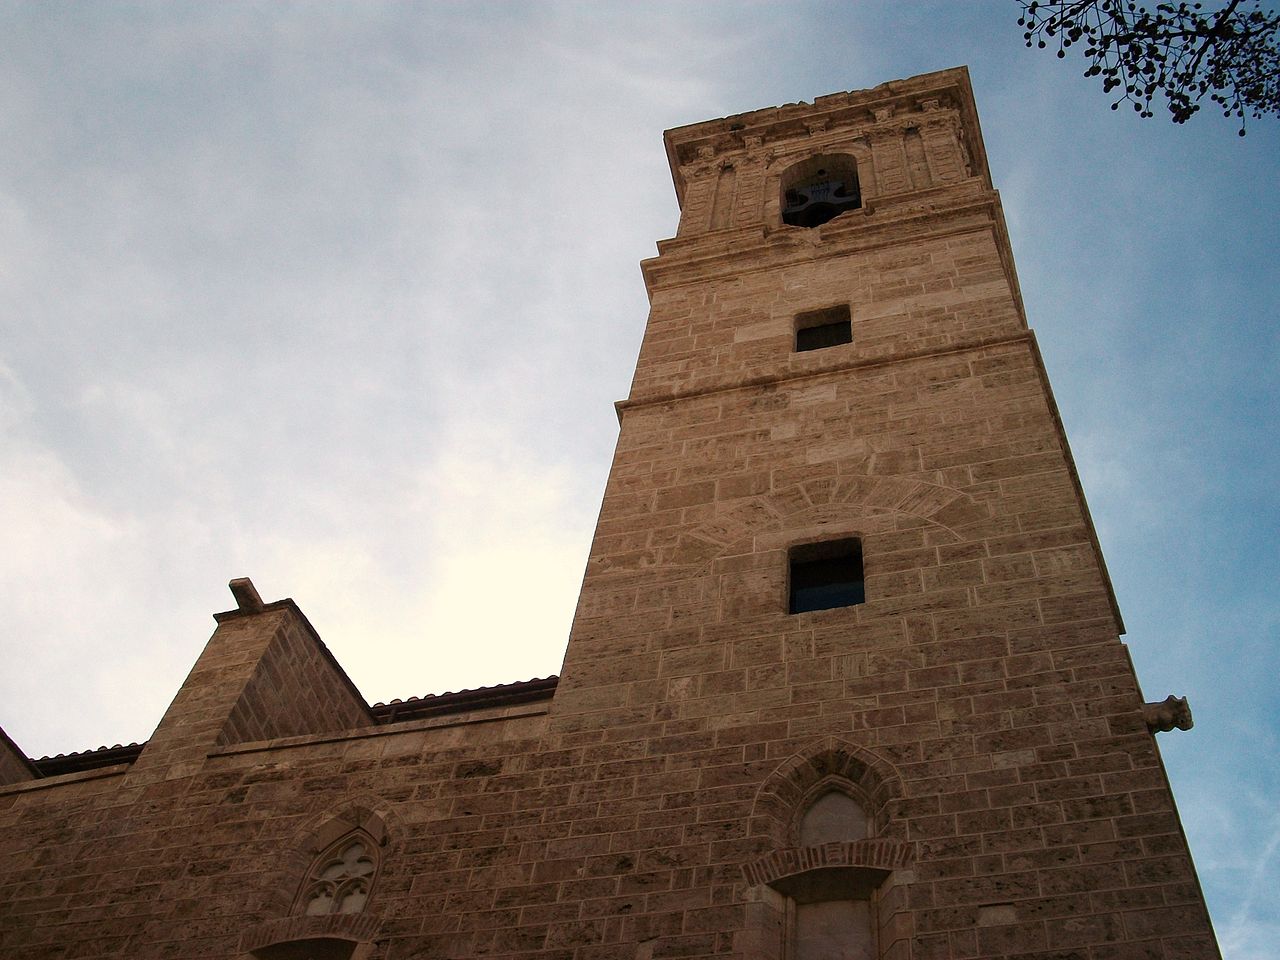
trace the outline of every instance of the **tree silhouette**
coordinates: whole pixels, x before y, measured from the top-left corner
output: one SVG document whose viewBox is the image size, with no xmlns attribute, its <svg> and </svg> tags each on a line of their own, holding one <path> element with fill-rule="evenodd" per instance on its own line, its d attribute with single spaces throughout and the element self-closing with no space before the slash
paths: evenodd
<svg viewBox="0 0 1280 960">
<path fill-rule="evenodd" d="M 1240 135 L 1244 136 L 1246 112 L 1258 119 L 1267 114 L 1280 115 L 1280 18 L 1273 10 L 1263 11 L 1257 0 L 1244 11 L 1242 0 L 1231 0 L 1219 9 L 1202 12 L 1203 3 L 1159 3 L 1151 10 L 1141 4 L 1116 0 L 1017 0 L 1023 11 L 1017 23 L 1025 28 L 1026 46 L 1044 48 L 1056 40 L 1058 58 L 1065 57 L 1066 48 L 1081 43 L 1090 64 L 1084 76 L 1102 76 L 1105 92 L 1121 91 L 1112 109 L 1128 101 L 1142 117 L 1152 117 L 1152 97 L 1158 92 L 1164 94 L 1173 122 L 1182 124 L 1196 113 L 1205 95 L 1228 116 L 1240 118 Z"/>
</svg>

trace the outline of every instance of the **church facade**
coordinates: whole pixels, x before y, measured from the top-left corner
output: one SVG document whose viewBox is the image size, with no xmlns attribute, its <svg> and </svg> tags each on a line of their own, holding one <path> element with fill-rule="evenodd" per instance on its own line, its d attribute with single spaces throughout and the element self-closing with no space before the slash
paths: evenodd
<svg viewBox="0 0 1280 960">
<path fill-rule="evenodd" d="M 19 959 L 422 960 L 429 958 L 864 960 L 1019 957 L 1059 960 L 1205 960 L 1220 956 L 1153 733 L 1190 722 L 1184 703 L 1145 704 L 1124 645 L 1122 624 L 1033 334 L 1028 330 L 998 195 L 991 182 L 967 72 L 959 68 L 667 131 L 665 140 L 681 211 L 678 233 L 642 265 L 652 308 L 629 397 L 618 404 L 620 433 L 561 676 L 369 707 L 292 601 L 263 602 L 248 579 L 231 582 L 234 600 L 148 743 L 35 761 L 0 735 L 0 955 Z"/>
</svg>

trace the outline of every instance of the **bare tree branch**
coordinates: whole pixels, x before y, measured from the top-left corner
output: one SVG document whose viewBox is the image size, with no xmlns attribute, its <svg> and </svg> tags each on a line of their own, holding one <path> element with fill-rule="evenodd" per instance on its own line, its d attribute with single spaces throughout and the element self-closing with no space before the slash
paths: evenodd
<svg viewBox="0 0 1280 960">
<path fill-rule="evenodd" d="M 1262 11 L 1259 0 L 1230 0 L 1215 11 L 1202 11 L 1203 3 L 1159 2 L 1152 8 L 1125 0 L 1017 0 L 1023 11 L 1019 21 L 1027 46 L 1045 48 L 1056 39 L 1058 58 L 1065 58 L 1067 48 L 1082 43 L 1089 66 L 1084 76 L 1102 76 L 1104 92 L 1121 91 L 1111 109 L 1128 101 L 1142 117 L 1153 117 L 1152 102 L 1157 92 L 1164 95 L 1173 122 L 1182 124 L 1197 112 L 1205 95 L 1223 110 L 1223 115 L 1240 119 L 1240 135 L 1244 136 L 1246 113 L 1255 118 L 1280 114 L 1280 18 L 1274 10 Z"/>
</svg>

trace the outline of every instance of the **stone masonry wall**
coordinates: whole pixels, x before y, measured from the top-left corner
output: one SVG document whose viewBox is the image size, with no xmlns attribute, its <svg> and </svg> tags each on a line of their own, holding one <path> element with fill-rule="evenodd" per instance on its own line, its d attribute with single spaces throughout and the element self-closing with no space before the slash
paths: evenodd
<svg viewBox="0 0 1280 960">
<path fill-rule="evenodd" d="M 418 721 L 338 736 L 297 737 L 211 750 L 199 774 L 129 789 L 120 770 L 35 781 L 0 793 L 0 957 L 65 957 L 228 958 L 242 956 L 238 944 L 247 930 L 286 914 L 302 878 L 295 853 L 328 822 L 360 804 L 380 812 L 388 823 L 388 842 L 373 905 L 379 915 L 386 957 L 416 956 L 435 940 L 462 942 L 500 918 L 494 913 L 477 912 L 467 920 L 444 909 L 471 911 L 476 887 L 495 882 L 500 842 L 521 824 L 511 817 L 517 795 L 529 790 L 525 803 L 536 806 L 541 776 L 529 758 L 537 753 L 545 707 L 531 706 L 466 718 Z M 534 865 L 511 871 L 528 883 Z M 449 956 L 471 956 L 470 945 Z"/>
<path fill-rule="evenodd" d="M 333 730 L 346 730 L 370 725 L 372 721 L 367 706 L 353 693 L 349 681 L 331 666 L 329 659 L 309 636 L 299 617 L 287 617 L 275 632 L 253 673 L 246 682 L 217 739 L 219 745 L 256 741 Z"/>
</svg>

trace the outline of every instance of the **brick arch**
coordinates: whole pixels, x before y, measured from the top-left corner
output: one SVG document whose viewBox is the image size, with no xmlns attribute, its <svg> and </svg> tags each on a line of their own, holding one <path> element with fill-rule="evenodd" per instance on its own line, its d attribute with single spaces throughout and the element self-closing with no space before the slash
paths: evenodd
<svg viewBox="0 0 1280 960">
<path fill-rule="evenodd" d="M 347 960 L 373 960 L 375 941 L 381 922 L 379 918 L 366 914 L 353 914 L 318 917 L 297 916 L 280 918 L 255 925 L 242 932 L 239 947 L 241 960 L 256 960 L 277 955 L 274 951 L 288 951 L 288 955 L 293 956 L 300 945 L 307 944 L 317 957 L 334 955 L 347 957 Z M 347 948 L 332 954 L 327 952 L 340 944 Z"/>
<path fill-rule="evenodd" d="M 906 478 L 860 476 L 799 482 L 778 492 L 753 497 L 706 521 L 680 536 L 671 559 L 676 563 L 706 568 L 717 556 L 767 530 L 802 521 L 846 520 L 858 516 L 905 514 L 945 531 L 953 540 L 965 540 L 964 528 L 991 515 L 988 507 L 956 489 Z"/>
<path fill-rule="evenodd" d="M 901 841 L 904 826 L 896 817 L 897 802 L 902 796 L 901 777 L 891 763 L 872 751 L 830 736 L 813 744 L 783 761 L 761 784 L 754 799 L 750 821 L 751 836 L 770 838 L 777 848 L 790 848 L 794 842 L 793 829 L 797 817 L 821 786 L 843 781 L 854 787 L 851 792 L 866 800 L 868 818 L 874 825 L 873 840 Z"/>
<path fill-rule="evenodd" d="M 910 846 L 902 841 L 890 839 L 856 841 L 847 843 L 831 843 L 816 847 L 798 848 L 780 848 L 742 866 L 742 874 L 747 886 L 766 885 L 778 887 L 786 878 L 816 870 L 838 870 L 843 867 L 850 875 L 856 871 L 872 871 L 880 875 L 875 878 L 877 883 L 888 873 L 911 862 Z"/>
</svg>

